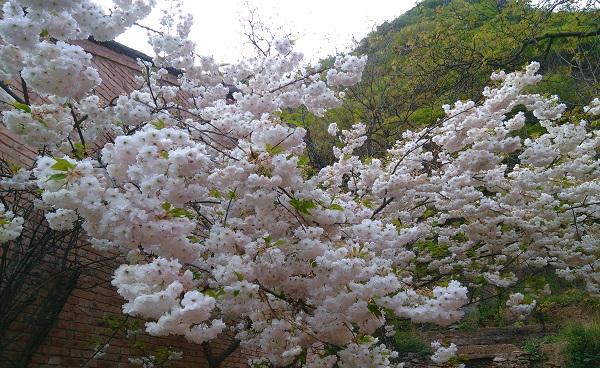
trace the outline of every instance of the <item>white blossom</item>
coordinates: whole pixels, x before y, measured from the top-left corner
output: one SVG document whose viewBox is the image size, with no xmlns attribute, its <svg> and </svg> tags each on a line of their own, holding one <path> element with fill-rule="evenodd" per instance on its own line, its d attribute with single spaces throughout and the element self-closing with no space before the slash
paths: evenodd
<svg viewBox="0 0 600 368">
<path fill-rule="evenodd" d="M 2 244 L 15 239 L 19 237 L 23 229 L 24 220 L 21 216 L 16 216 L 13 212 L 6 209 L 4 205 L 0 202 L 0 244 Z"/>
<path fill-rule="evenodd" d="M 338 105 L 344 94 L 332 88 L 349 86 L 359 82 L 367 57 L 339 56 L 327 72 L 317 65 L 307 67 L 288 39 L 274 41 L 274 52 L 220 68 L 212 58 L 194 55 L 194 42 L 188 39 L 191 17 L 165 15 L 161 21 L 166 31 L 151 38 L 157 54 L 154 63 L 140 62 L 139 89 L 117 98 L 106 107 L 91 89 L 100 82 L 89 54 L 64 39 L 111 39 L 151 11 L 154 1 L 116 1 L 109 15 L 91 1 L 10 0 L 3 5 L 4 17 L 0 22 L 0 59 L 13 64 L 0 67 L 0 76 L 15 77 L 20 69 L 28 86 L 48 101 L 43 105 L 15 103 L 1 115 L 3 124 L 41 152 L 34 169 L 18 173 L 1 185 L 26 186 L 33 182 L 41 192 L 35 208 L 44 211 L 52 229 L 67 230 L 78 220 L 95 248 L 126 253 L 127 261 L 115 271 L 112 283 L 124 300 L 123 313 L 146 319 L 145 331 L 156 336 L 179 335 L 199 344 L 231 332 L 245 344 L 258 346 L 270 364 L 282 366 L 305 360 L 305 367 L 402 367 L 394 362 L 398 355 L 372 337 L 394 318 L 446 326 L 461 320 L 471 287 L 512 288 L 531 268 L 554 267 L 558 276 L 585 282 L 587 292 L 600 296 L 600 264 L 597 258 L 600 235 L 600 163 L 597 155 L 600 137 L 587 121 L 559 122 L 566 108 L 557 97 L 528 93 L 540 79 L 537 62 L 529 64 L 523 71 L 494 73 L 495 86 L 484 89 L 482 102 L 462 101 L 444 107 L 446 117 L 435 125 L 419 131 L 408 131 L 380 158 L 362 159 L 359 154 L 367 139 L 368 126 L 358 122 L 346 130 L 330 123 L 327 132 L 340 138 L 340 146 L 333 149 L 335 161 L 312 176 L 302 165 L 305 129 L 282 122 L 282 112 L 302 105 L 317 116 Z M 24 220 L 0 207 L 0 243 L 19 237 Z M 523 316 L 536 306 L 517 293 L 510 296 L 507 307 Z M 544 129 L 541 135 L 524 139 L 512 133 L 527 125 L 529 115 Z M 456 352 L 456 345 L 434 344 L 433 362 L 447 362 Z M 166 85 L 167 65 L 180 68 L 177 85 Z M 586 111 L 593 120 L 599 103 L 594 100 Z M 513 113 L 518 106 L 529 113 Z M 185 105 L 185 114 L 175 113 Z"/>
<path fill-rule="evenodd" d="M 452 357 L 456 356 L 458 349 L 456 345 L 452 343 L 447 347 L 442 346 L 441 342 L 435 341 L 431 343 L 431 347 L 435 350 L 434 353 L 430 358 L 435 363 L 444 363 L 449 361 Z"/>
</svg>

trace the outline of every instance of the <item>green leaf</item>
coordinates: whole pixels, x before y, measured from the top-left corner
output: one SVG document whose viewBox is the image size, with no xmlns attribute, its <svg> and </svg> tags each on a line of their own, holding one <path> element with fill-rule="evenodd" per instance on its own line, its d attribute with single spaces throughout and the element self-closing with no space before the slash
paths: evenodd
<svg viewBox="0 0 600 368">
<path fill-rule="evenodd" d="M 181 208 L 173 208 L 166 213 L 171 217 L 184 218 L 182 217 L 192 218 L 193 216 L 193 214 L 185 209 Z"/>
<path fill-rule="evenodd" d="M 42 38 L 48 37 L 49 36 L 49 32 L 46 28 L 41 31 L 39 36 Z"/>
<path fill-rule="evenodd" d="M 373 207 L 373 203 L 372 199 L 364 199 L 363 201 L 362 199 L 362 204 L 366 207 L 370 209 L 374 208 Z"/>
<path fill-rule="evenodd" d="M 264 166 L 260 165 L 257 169 L 256 172 L 257 174 L 270 178 L 272 177 L 272 170 Z"/>
<path fill-rule="evenodd" d="M 62 180 L 66 179 L 67 175 L 66 173 L 59 173 L 51 175 L 50 175 L 47 180 L 48 181 L 52 180 L 55 181 Z"/>
<path fill-rule="evenodd" d="M 236 271 L 234 271 L 234 272 L 236 276 L 237 280 L 241 282 L 242 281 L 245 279 L 243 275 L 240 273 Z"/>
<path fill-rule="evenodd" d="M 200 271 L 196 270 L 191 270 L 192 274 L 193 274 L 193 278 L 194 280 L 198 280 L 202 279 L 202 276 Z"/>
<path fill-rule="evenodd" d="M 158 119 L 150 123 L 155 127 L 155 128 L 159 130 L 164 128 L 166 127 L 166 123 L 165 120 L 162 119 Z"/>
<path fill-rule="evenodd" d="M 427 209 L 423 212 L 422 217 L 422 218 L 426 219 L 435 215 L 435 211 L 431 209 Z"/>
<path fill-rule="evenodd" d="M 217 289 L 208 289 L 203 291 L 203 293 L 216 299 L 217 299 L 223 295 L 225 294 L 224 288 L 222 287 L 221 287 Z"/>
<path fill-rule="evenodd" d="M 124 320 L 121 318 L 117 316 L 112 316 L 108 315 L 105 319 L 108 326 L 112 331 L 116 331 L 118 330 L 122 327 Z"/>
<path fill-rule="evenodd" d="M 40 118 L 36 118 L 35 120 L 44 126 L 44 127 L 49 128 L 49 126 L 44 120 Z"/>
<path fill-rule="evenodd" d="M 271 245 L 274 247 L 278 247 L 286 244 L 286 241 L 283 239 L 279 239 L 281 240 L 278 240 L 274 243 Z"/>
<path fill-rule="evenodd" d="M 162 150 L 159 154 L 161 158 L 168 159 L 169 157 L 169 152 L 164 150 Z"/>
<path fill-rule="evenodd" d="M 144 350 L 146 346 L 146 343 L 140 340 L 138 340 L 134 343 L 134 347 L 141 350 Z"/>
<path fill-rule="evenodd" d="M 237 199 L 236 194 L 234 190 L 230 190 L 228 193 L 228 199 L 233 200 Z"/>
<path fill-rule="evenodd" d="M 303 155 L 299 157 L 298 162 L 298 166 L 306 166 L 310 165 L 310 159 L 308 155 Z"/>
<path fill-rule="evenodd" d="M 21 166 L 15 163 L 11 163 L 9 166 L 9 169 L 11 173 L 16 174 L 21 168 Z"/>
<path fill-rule="evenodd" d="M 527 136 L 531 138 L 537 138 L 546 133 L 547 133 L 547 130 L 539 123 L 534 123 L 536 124 L 526 125 L 525 129 L 526 129 Z"/>
<path fill-rule="evenodd" d="M 382 307 L 381 307 L 372 301 L 370 301 L 367 306 L 367 308 L 371 313 L 377 317 L 381 317 L 383 315 L 382 312 Z"/>
<path fill-rule="evenodd" d="M 338 352 L 342 350 L 342 348 L 336 345 L 326 343 L 324 348 L 323 351 L 323 356 L 328 356 L 337 354 Z"/>
<path fill-rule="evenodd" d="M 187 236 L 187 239 L 194 243 L 198 243 L 200 242 L 200 238 L 194 235 L 191 235 Z"/>
<path fill-rule="evenodd" d="M 51 166 L 50 168 L 54 170 L 61 171 L 67 171 L 76 167 L 76 165 L 72 163 L 65 159 L 59 158 L 55 158 L 56 163 Z"/>
<path fill-rule="evenodd" d="M 272 145 L 267 143 L 265 146 L 267 153 L 269 153 L 269 155 L 274 156 L 283 152 L 283 148 L 282 147 L 278 145 L 276 146 L 272 146 Z"/>
<path fill-rule="evenodd" d="M 303 214 L 310 215 L 310 210 L 314 208 L 316 208 L 316 203 L 312 200 L 306 200 L 294 198 L 292 198 L 289 203 L 293 207 L 299 212 Z"/>
<path fill-rule="evenodd" d="M 213 189 L 209 191 L 209 195 L 212 197 L 217 198 L 222 198 L 222 195 L 217 189 Z"/>
<path fill-rule="evenodd" d="M 29 105 L 23 103 L 17 102 L 12 102 L 14 103 L 12 105 L 16 108 L 22 111 L 27 113 L 31 113 L 31 109 Z"/>
<path fill-rule="evenodd" d="M 165 202 L 161 204 L 161 208 L 165 211 L 166 211 L 166 215 L 171 218 L 175 217 L 178 218 L 184 217 L 191 218 L 193 217 L 193 214 L 189 211 L 183 208 L 174 208 L 170 203 L 165 201 Z"/>
<path fill-rule="evenodd" d="M 170 354 L 170 352 L 169 348 L 165 347 L 159 347 L 155 352 L 155 356 L 157 361 L 159 362 L 163 362 L 163 363 L 167 361 Z"/>
<path fill-rule="evenodd" d="M 85 155 L 85 147 L 83 144 L 79 143 L 75 143 L 73 144 L 74 150 L 74 154 L 77 159 L 83 159 Z"/>
<path fill-rule="evenodd" d="M 372 337 L 368 335 L 362 335 L 357 341 L 358 343 L 363 344 L 367 344 L 371 342 L 372 341 Z"/>
<path fill-rule="evenodd" d="M 391 223 L 395 226 L 397 230 L 402 229 L 404 227 L 402 223 L 399 218 L 395 218 L 393 219 L 392 219 Z"/>
<path fill-rule="evenodd" d="M 340 211 L 344 211 L 344 209 L 341 205 L 337 204 L 333 203 L 335 204 L 330 205 L 329 208 L 330 209 Z"/>
</svg>

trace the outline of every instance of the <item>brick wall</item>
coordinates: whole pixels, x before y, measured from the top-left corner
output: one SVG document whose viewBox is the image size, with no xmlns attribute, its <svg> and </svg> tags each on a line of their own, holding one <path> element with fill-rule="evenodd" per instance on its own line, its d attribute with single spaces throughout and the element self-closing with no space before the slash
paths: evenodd
<svg viewBox="0 0 600 368">
<path fill-rule="evenodd" d="M 47 367 L 51 366 L 68 367 L 79 367 L 87 362 L 87 367 L 126 367 L 133 366 L 127 361 L 131 357 L 138 357 L 141 353 L 129 339 L 125 338 L 121 332 L 112 338 L 114 331 L 109 328 L 106 321 L 107 316 L 121 316 L 122 299 L 110 284 L 111 272 L 118 263 L 114 260 L 106 261 L 106 255 L 96 253 L 94 250 L 86 247 L 79 254 L 84 257 L 83 264 L 91 264 L 95 261 L 100 261 L 102 265 L 93 267 L 94 274 L 85 271 L 85 266 L 75 288 L 67 300 L 47 338 L 33 356 L 30 367 Z M 142 334 L 138 340 L 145 342 L 145 349 L 152 351 L 163 346 L 183 352 L 183 360 L 172 361 L 171 367 L 208 367 L 199 345 L 187 343 L 182 337 L 157 338 Z M 247 358 L 254 352 L 240 349 L 224 362 L 223 367 L 245 367 Z M 98 341 L 109 344 L 106 354 L 97 359 L 89 359 L 95 352 L 94 348 Z M 231 341 L 226 338 L 213 344 L 213 349 L 218 351 L 225 348 Z"/>
<path fill-rule="evenodd" d="M 139 357 L 141 352 L 131 339 L 125 338 L 121 332 L 115 333 L 107 323 L 107 316 L 122 316 L 121 307 L 123 300 L 110 284 L 113 270 L 121 263 L 119 254 L 102 254 L 81 241 L 68 256 L 70 262 L 79 265 L 74 288 L 66 300 L 47 336 L 32 357 L 28 367 L 130 367 L 129 358 Z M 93 61 L 103 81 L 95 91 L 105 103 L 136 88 L 134 75 L 140 71 L 132 53 L 125 49 L 105 47 L 101 44 L 88 41 L 81 41 L 76 43 L 95 56 Z M 201 346 L 188 343 L 181 337 L 156 338 L 142 334 L 136 339 L 143 342 L 143 349 L 150 351 L 160 347 L 171 347 L 175 350 L 183 352 L 183 359 L 171 362 L 170 367 L 208 367 Z M 29 167 L 37 154 L 15 136 L 0 126 L 0 158 Z M 9 330 L 12 336 L 23 334 L 22 339 L 32 338 L 27 335 L 28 328 L 33 323 L 34 313 L 25 309 Z M 258 356 L 256 349 L 239 349 L 225 360 L 223 367 L 245 367 L 248 357 Z M 213 353 L 218 353 L 230 344 L 231 340 L 226 337 L 211 344 Z M 97 359 L 89 359 L 95 353 L 95 346 L 100 342 L 110 344 L 105 354 Z M 57 253 L 47 257 L 45 265 L 40 267 L 50 269 L 61 254 Z M 18 356 L 25 344 L 17 343 L 11 346 L 11 354 L 5 356 Z M 43 291 L 33 304 L 42 302 L 41 298 L 52 298 L 56 296 Z M 0 362 L 0 367 L 13 367 L 15 364 L 6 359 Z M 171 83 L 176 83 L 176 77 L 169 76 Z M 46 282 L 40 279 L 42 285 Z M 67 279 L 61 282 L 68 283 Z"/>
</svg>

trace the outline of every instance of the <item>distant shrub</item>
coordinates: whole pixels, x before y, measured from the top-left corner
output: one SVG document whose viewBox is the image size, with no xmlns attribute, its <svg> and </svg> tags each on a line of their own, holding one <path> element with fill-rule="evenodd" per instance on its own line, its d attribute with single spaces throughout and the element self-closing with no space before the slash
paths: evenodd
<svg viewBox="0 0 600 368">
<path fill-rule="evenodd" d="M 418 336 L 413 335 L 410 331 L 399 331 L 394 335 L 395 347 L 396 351 L 398 352 L 400 357 L 405 357 L 411 354 L 423 357 L 433 354 L 430 345 L 423 339 Z"/>
<path fill-rule="evenodd" d="M 536 336 L 529 338 L 524 342 L 522 346 L 522 350 L 528 353 L 530 361 L 536 366 L 545 361 L 547 358 L 546 354 L 540 349 L 542 345 L 548 343 L 552 342 L 556 340 L 556 336 L 552 335 L 548 335 L 546 336 Z"/>
<path fill-rule="evenodd" d="M 567 357 L 568 368 L 583 368 L 600 367 L 600 323 L 596 321 L 591 324 L 586 326 L 582 325 L 574 325 L 567 328 L 562 332 L 562 337 L 568 343 L 564 351 Z"/>
</svg>

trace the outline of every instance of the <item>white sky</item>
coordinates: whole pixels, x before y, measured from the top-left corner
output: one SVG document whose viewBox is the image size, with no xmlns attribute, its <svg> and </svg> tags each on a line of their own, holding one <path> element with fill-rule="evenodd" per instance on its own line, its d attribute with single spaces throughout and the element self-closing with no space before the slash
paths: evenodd
<svg viewBox="0 0 600 368">
<path fill-rule="evenodd" d="M 318 59 L 350 48 L 353 39 L 360 40 L 381 23 L 394 19 L 415 5 L 416 0 L 257 0 L 184 0 L 184 10 L 194 15 L 194 25 L 192 29 L 192 39 L 197 43 L 197 52 L 202 55 L 213 55 L 218 63 L 234 62 L 249 54 L 250 50 L 243 32 L 242 18 L 247 18 L 249 14 L 248 9 L 256 9 L 255 16 L 279 35 L 290 33 L 296 41 L 296 50 L 304 53 L 306 59 L 314 61 Z M 151 55 L 153 49 L 145 42 L 147 31 L 134 27 L 116 39 L 121 43 Z M 157 27 L 161 10 L 155 9 L 148 19 L 139 22 L 144 25 Z M 112 4 L 112 0 L 95 0 L 104 5 Z M 168 4 L 166 0 L 158 0 L 159 4 Z"/>
</svg>

